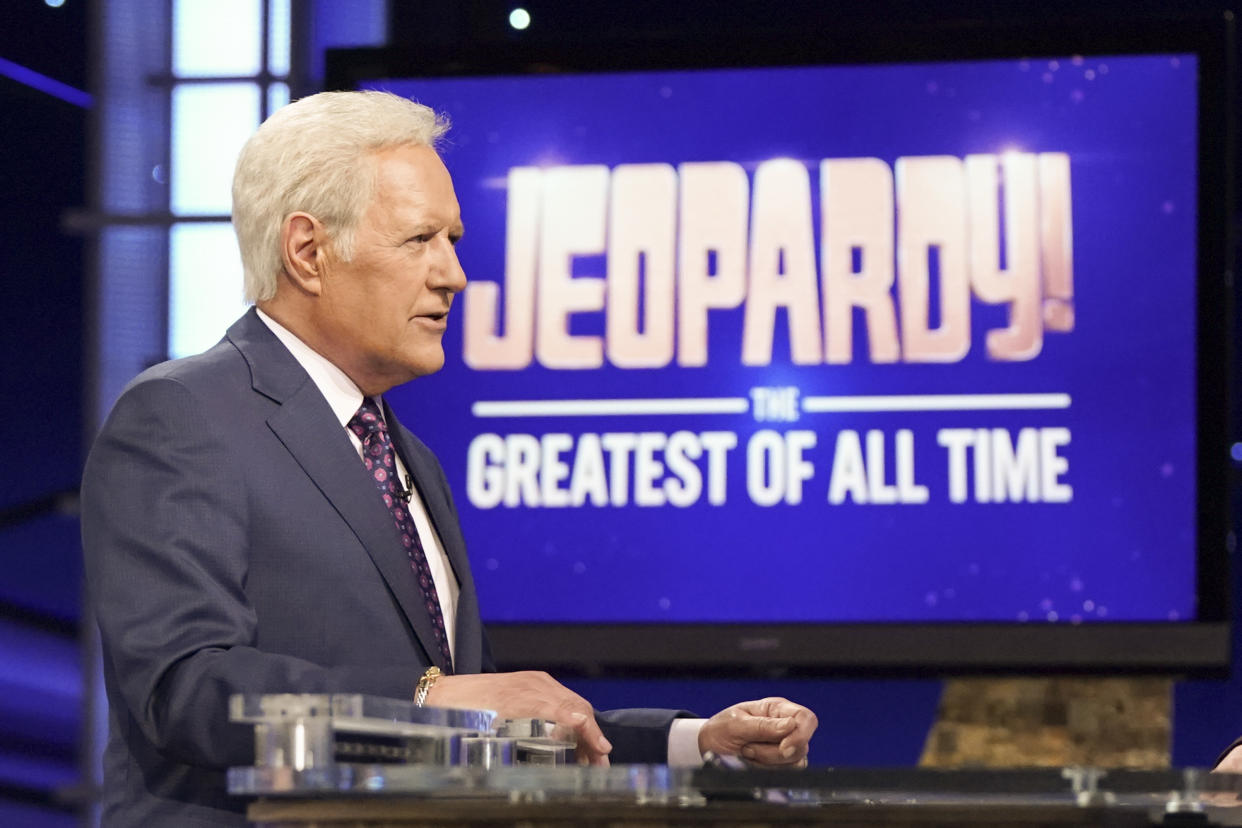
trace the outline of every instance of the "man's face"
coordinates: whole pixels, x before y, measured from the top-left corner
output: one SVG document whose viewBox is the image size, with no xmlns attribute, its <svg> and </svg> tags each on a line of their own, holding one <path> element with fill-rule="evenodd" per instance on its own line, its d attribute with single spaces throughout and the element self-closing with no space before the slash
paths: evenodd
<svg viewBox="0 0 1242 828">
<path fill-rule="evenodd" d="M 410 380 L 439 370 L 444 364 L 442 341 L 453 296 L 464 289 L 466 279 L 453 247 L 464 231 L 450 175 L 433 148 L 409 145 L 374 153 L 376 196 L 357 223 L 352 260 L 344 263 L 328 249 L 323 262 L 322 292 L 317 303 L 316 324 L 324 354 L 345 371 L 366 394 L 373 395 Z"/>
</svg>

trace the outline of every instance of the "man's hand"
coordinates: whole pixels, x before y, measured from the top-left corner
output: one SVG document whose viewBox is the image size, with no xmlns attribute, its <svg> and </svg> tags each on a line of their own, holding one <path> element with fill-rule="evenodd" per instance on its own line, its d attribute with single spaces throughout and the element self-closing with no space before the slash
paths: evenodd
<svg viewBox="0 0 1242 828">
<path fill-rule="evenodd" d="M 724 755 L 739 755 L 753 763 L 761 765 L 806 767 L 809 741 L 818 724 L 817 718 L 811 710 L 783 698 L 773 697 L 760 700 L 743 702 L 725 709 L 709 719 L 700 730 L 698 738 L 700 753 L 712 752 Z"/>
<path fill-rule="evenodd" d="M 1229 751 L 1229 752 L 1213 770 L 1215 771 L 1235 773 L 1242 773 L 1242 746 L 1238 746 Z"/>
<path fill-rule="evenodd" d="M 580 763 L 607 766 L 611 746 L 596 723 L 592 706 L 583 698 L 562 685 L 545 672 L 526 671 L 522 672 L 446 676 L 439 679 L 429 692 L 425 703 L 431 706 L 494 710 L 503 718 L 542 718 L 572 728 L 577 738 L 576 754 Z"/>
</svg>

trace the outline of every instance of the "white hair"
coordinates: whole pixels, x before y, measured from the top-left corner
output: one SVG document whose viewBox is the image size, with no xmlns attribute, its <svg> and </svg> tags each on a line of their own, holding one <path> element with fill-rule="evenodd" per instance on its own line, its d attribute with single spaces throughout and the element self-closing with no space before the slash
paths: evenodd
<svg viewBox="0 0 1242 828">
<path fill-rule="evenodd" d="M 324 92 L 298 100 L 271 115 L 243 147 L 237 161 L 232 188 L 232 220 L 243 261 L 246 302 L 273 299 L 283 265 L 279 237 L 284 220 L 293 212 L 307 212 L 325 225 L 332 241 L 334 253 L 346 262 L 352 257 L 353 229 L 375 194 L 374 152 L 403 145 L 433 145 L 448 128 L 447 119 L 423 105 L 386 92 L 362 91 L 358 92 Z"/>
</svg>

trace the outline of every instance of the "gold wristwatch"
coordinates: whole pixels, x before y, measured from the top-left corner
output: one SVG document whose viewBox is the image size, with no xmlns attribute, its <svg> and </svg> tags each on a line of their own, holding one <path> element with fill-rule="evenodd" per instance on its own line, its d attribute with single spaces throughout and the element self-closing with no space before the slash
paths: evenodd
<svg viewBox="0 0 1242 828">
<path fill-rule="evenodd" d="M 431 689 L 438 680 L 443 675 L 440 669 L 436 665 L 428 668 L 419 680 L 417 684 L 414 696 L 414 702 L 417 707 L 423 707 Z"/>
</svg>

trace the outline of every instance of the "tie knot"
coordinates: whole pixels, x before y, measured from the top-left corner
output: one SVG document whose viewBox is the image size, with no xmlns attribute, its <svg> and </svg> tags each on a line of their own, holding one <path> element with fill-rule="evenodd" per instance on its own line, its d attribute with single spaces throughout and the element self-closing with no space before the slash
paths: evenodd
<svg viewBox="0 0 1242 828">
<path fill-rule="evenodd" d="M 371 398 L 364 398 L 363 403 L 348 424 L 348 428 L 360 439 L 376 434 L 383 434 L 386 430 L 384 421 L 377 406 Z"/>
</svg>

